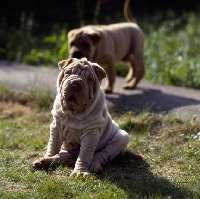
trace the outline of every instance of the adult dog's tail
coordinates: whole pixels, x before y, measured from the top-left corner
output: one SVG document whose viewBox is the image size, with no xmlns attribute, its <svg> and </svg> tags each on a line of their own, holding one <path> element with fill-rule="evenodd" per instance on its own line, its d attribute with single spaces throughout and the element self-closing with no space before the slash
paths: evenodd
<svg viewBox="0 0 200 199">
<path fill-rule="evenodd" d="M 136 19 L 133 17 L 130 11 L 130 0 L 125 0 L 124 7 L 124 16 L 127 22 L 130 22 L 137 23 Z"/>
</svg>

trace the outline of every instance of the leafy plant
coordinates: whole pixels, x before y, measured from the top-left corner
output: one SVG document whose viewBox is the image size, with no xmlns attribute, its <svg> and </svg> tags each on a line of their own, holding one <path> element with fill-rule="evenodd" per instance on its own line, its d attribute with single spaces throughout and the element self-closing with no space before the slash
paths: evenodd
<svg viewBox="0 0 200 199">
<path fill-rule="evenodd" d="M 186 23 L 185 21 L 185 17 L 174 20 L 170 20 L 162 22 L 156 29 L 153 26 L 149 27 L 149 32 L 146 36 L 146 78 L 154 82 L 164 84 L 170 84 L 187 87 L 200 88 L 200 61 L 198 56 L 197 56 L 200 52 L 200 50 L 198 46 L 200 42 L 199 36 L 200 32 L 200 22 L 194 13 L 188 13 Z M 180 25 L 183 20 L 186 24 Z"/>
<path fill-rule="evenodd" d="M 199 34 L 200 36 L 200 26 L 199 15 L 194 13 L 185 13 L 178 17 L 173 11 L 167 11 L 166 16 L 162 13 L 157 13 L 153 16 L 147 19 L 141 20 L 139 23 L 144 31 L 146 39 L 145 40 L 145 65 L 146 71 L 145 78 L 155 83 L 165 84 L 169 84 L 186 87 L 200 88 L 200 59 L 198 55 L 200 51 L 199 45 L 200 41 Z M 57 65 L 58 61 L 68 58 L 68 54 L 67 27 L 56 24 L 52 25 L 52 29 L 48 35 L 41 32 L 36 34 L 33 30 L 36 25 L 33 21 L 30 24 L 30 19 L 24 21 L 18 30 L 11 28 L 2 27 L 0 30 L 0 40 L 1 44 L 0 51 L 0 59 L 17 60 L 21 61 L 25 64 L 40 65 L 42 64 L 47 65 Z M 117 74 L 121 76 L 126 76 L 128 69 L 128 65 L 120 61 L 117 65 Z"/>
<path fill-rule="evenodd" d="M 55 33 L 51 36 L 44 37 L 42 40 L 42 43 L 43 49 L 38 49 L 40 50 L 34 49 L 33 48 L 30 52 L 30 54 L 27 54 L 24 58 L 24 64 L 31 64 L 36 65 L 40 64 L 51 65 L 57 64 L 57 62 L 68 57 L 68 50 L 67 33 L 66 29 L 62 29 L 60 35 Z"/>
</svg>

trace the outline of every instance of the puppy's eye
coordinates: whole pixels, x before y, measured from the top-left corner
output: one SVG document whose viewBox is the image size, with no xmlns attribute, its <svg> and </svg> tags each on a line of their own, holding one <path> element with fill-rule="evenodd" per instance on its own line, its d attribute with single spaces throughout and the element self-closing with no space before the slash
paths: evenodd
<svg viewBox="0 0 200 199">
<path fill-rule="evenodd" d="M 83 41 L 81 44 L 81 46 L 85 49 L 89 48 L 89 44 L 87 42 Z"/>
</svg>

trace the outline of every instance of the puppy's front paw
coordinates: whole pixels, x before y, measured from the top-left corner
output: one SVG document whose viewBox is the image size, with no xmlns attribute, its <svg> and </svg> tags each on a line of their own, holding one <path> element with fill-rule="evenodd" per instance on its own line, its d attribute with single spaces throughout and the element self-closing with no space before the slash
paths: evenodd
<svg viewBox="0 0 200 199">
<path fill-rule="evenodd" d="M 43 158 L 39 159 L 33 162 L 32 166 L 34 166 L 32 167 L 39 170 L 40 169 L 44 169 L 48 168 L 51 164 L 52 163 L 52 159 L 50 158 Z"/>
<path fill-rule="evenodd" d="M 98 172 L 102 171 L 102 169 L 100 161 L 98 159 L 94 159 L 96 160 L 93 160 L 90 166 L 90 171 L 94 173 L 100 173 Z"/>
<path fill-rule="evenodd" d="M 60 160 L 56 160 L 59 158 L 48 157 L 44 157 L 44 158 L 39 159 L 35 161 L 34 161 L 32 165 L 34 169 L 39 169 L 37 170 L 42 169 L 47 169 L 51 166 L 55 166 L 58 162 Z"/>
<path fill-rule="evenodd" d="M 84 176 L 84 177 L 92 174 L 88 171 L 75 170 L 69 175 L 72 176 Z"/>
</svg>

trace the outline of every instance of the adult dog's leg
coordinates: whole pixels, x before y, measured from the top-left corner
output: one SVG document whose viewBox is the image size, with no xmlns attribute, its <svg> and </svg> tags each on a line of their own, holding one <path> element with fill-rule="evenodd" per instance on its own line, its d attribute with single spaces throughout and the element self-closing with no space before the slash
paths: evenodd
<svg viewBox="0 0 200 199">
<path fill-rule="evenodd" d="M 106 82 L 104 86 L 104 91 L 107 93 L 112 93 L 113 88 L 115 80 L 116 72 L 116 64 L 115 60 L 111 59 L 110 60 L 106 62 L 106 69 L 107 75 Z"/>
<path fill-rule="evenodd" d="M 144 59 L 143 52 L 141 52 L 135 55 L 131 54 L 129 58 L 130 64 L 129 72 L 126 78 L 127 83 L 124 85 L 124 89 L 133 89 L 137 86 L 138 82 L 142 79 L 145 73 L 144 64 Z"/>
<path fill-rule="evenodd" d="M 129 69 L 128 73 L 125 79 L 127 83 L 128 82 L 131 81 L 132 77 L 133 79 L 134 73 L 134 72 L 136 69 L 135 59 L 133 54 L 131 54 L 128 58 L 127 63 L 128 61 Z"/>
<path fill-rule="evenodd" d="M 121 153 L 125 152 L 129 140 L 129 136 L 128 133 L 123 130 L 120 130 L 119 128 L 118 132 L 113 138 L 107 145 L 106 147 L 99 152 L 97 152 L 94 156 L 93 160 L 90 167 L 90 171 L 96 173 L 97 173 L 102 170 L 101 165 L 105 164 L 109 161 L 110 161 L 116 156 Z"/>
</svg>

